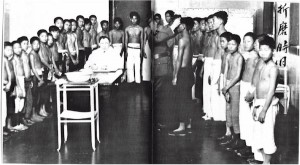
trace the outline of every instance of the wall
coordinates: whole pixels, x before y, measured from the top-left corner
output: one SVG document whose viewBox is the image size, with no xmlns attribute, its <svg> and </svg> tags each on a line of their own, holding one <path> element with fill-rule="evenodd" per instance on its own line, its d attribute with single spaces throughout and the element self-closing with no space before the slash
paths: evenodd
<svg viewBox="0 0 300 165">
<path fill-rule="evenodd" d="M 112 12 L 110 12 L 110 17 L 111 23 L 110 23 L 113 28 L 113 17 L 120 17 L 122 20 L 124 25 L 123 28 L 124 29 L 131 24 L 129 14 L 131 13 L 129 12 L 136 11 L 140 16 L 140 26 L 144 27 L 148 24 L 147 23 L 146 19 L 150 16 L 151 12 L 151 0 L 137 0 L 133 1 L 125 0 L 113 0 L 115 1 L 110 1 L 110 3 L 114 3 L 114 7 Z"/>
<path fill-rule="evenodd" d="M 109 16 L 109 0 L 45 0 L 5 0 L 4 5 L 4 40 L 12 41 L 23 35 L 30 37 L 35 36 L 39 29 L 44 29 L 48 30 L 49 26 L 53 24 L 53 19 L 58 16 L 67 19 L 75 19 L 77 15 L 83 15 L 84 17 L 88 17 L 93 14 L 97 16 L 98 22 L 104 19 L 108 20 Z"/>
</svg>

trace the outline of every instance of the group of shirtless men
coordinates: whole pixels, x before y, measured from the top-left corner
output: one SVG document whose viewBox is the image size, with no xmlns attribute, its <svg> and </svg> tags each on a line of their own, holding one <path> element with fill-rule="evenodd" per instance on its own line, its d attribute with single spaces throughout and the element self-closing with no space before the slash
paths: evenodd
<svg viewBox="0 0 300 165">
<path fill-rule="evenodd" d="M 169 9 L 165 14 L 168 25 L 164 26 L 159 26 L 159 21 L 155 23 L 154 43 L 153 52 L 161 44 L 160 39 L 173 40 L 174 44 L 171 48 L 172 55 L 171 58 L 173 66 L 171 83 L 175 89 L 173 93 L 166 97 L 175 99 L 168 102 L 175 102 L 174 106 L 169 105 L 173 114 L 177 114 L 175 120 L 180 123 L 178 128 L 168 133 L 171 136 L 184 136 L 189 133 L 192 133 L 191 129 L 192 109 L 187 106 L 191 104 L 192 97 L 203 104 L 204 120 L 226 121 L 226 132 L 224 136 L 218 138 L 218 143 L 227 150 L 236 152 L 241 157 L 248 158 L 249 163 L 270 163 L 271 156 L 276 150 L 276 146 L 274 140 L 274 129 L 275 119 L 278 112 L 278 99 L 274 95 L 277 83 L 278 69 L 272 59 L 275 43 L 273 38 L 265 34 L 258 36 L 251 32 L 246 33 L 243 38 L 243 43 L 240 47 L 241 39 L 238 35 L 228 32 L 225 28 L 228 18 L 228 14 L 224 11 L 219 11 L 205 18 L 195 18 L 185 17 L 181 18 Z M 158 129 L 164 128 L 168 122 L 159 119 L 157 122 Z M 169 37 L 163 37 L 163 33 L 167 33 L 170 32 Z M 162 55 L 160 53 L 153 53 L 153 57 Z M 156 14 L 154 18 L 157 19 L 161 16 Z"/>
<path fill-rule="evenodd" d="M 257 37 L 251 32 L 246 33 L 243 39 L 243 46 L 239 46 L 241 41 L 239 36 L 226 31 L 225 26 L 229 17 L 225 11 L 219 11 L 205 18 L 199 18 L 181 17 L 169 9 L 165 14 L 167 25 L 163 26 L 161 15 L 157 14 L 147 20 L 149 25 L 144 28 L 138 25 L 140 19 L 138 12 L 130 12 L 131 25 L 122 30 L 122 21 L 119 17 L 114 19 L 114 30 L 108 30 L 108 21 L 100 21 L 102 31 L 97 34 L 98 25 L 96 15 L 91 15 L 88 19 L 80 15 L 75 19 L 64 20 L 60 17 L 54 18 L 54 25 L 49 27 L 49 32 L 43 29 L 37 31 L 37 37 L 33 37 L 29 40 L 25 36 L 18 38 L 15 42 L 4 42 L 4 91 L 6 100 L 3 108 L 7 109 L 3 121 L 5 132 L 26 130 L 31 125 L 36 122 L 40 122 L 51 114 L 52 104 L 56 98 L 50 84 L 65 73 L 82 69 L 91 52 L 100 46 L 98 39 L 102 36 L 108 37 L 114 49 L 118 51 L 126 64 L 127 76 L 127 83 L 153 80 L 159 86 L 164 83 L 170 83 L 175 89 L 174 97 L 169 98 L 175 98 L 179 127 L 168 134 L 172 136 L 184 136 L 191 132 L 191 111 L 185 106 L 191 103 L 192 96 L 203 104 L 204 120 L 226 120 L 226 134 L 218 139 L 220 144 L 230 151 L 236 151 L 241 157 L 248 157 L 254 154 L 254 159 L 249 161 L 263 161 L 270 164 L 271 155 L 277 150 L 274 141 L 274 128 L 275 118 L 278 111 L 277 101 L 274 96 L 278 70 L 272 59 L 273 52 L 275 45 L 274 39 L 265 34 Z M 164 59 L 171 59 L 171 79 L 162 77 L 168 75 L 160 73 Z M 158 126 L 164 126 L 163 120 L 158 120 Z M 167 88 L 157 88 L 156 93 Z"/>
</svg>

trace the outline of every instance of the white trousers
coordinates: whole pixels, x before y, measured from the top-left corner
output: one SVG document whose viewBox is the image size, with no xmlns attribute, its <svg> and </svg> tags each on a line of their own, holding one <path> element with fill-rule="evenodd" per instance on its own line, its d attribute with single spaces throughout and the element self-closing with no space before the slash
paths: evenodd
<svg viewBox="0 0 300 165">
<path fill-rule="evenodd" d="M 249 104 L 246 100 L 245 102 L 245 97 L 247 94 L 251 86 L 251 83 L 249 82 L 240 81 L 240 102 L 239 115 L 240 133 L 240 138 L 246 141 L 246 145 L 251 147 L 252 133 L 254 133 L 248 130 L 253 130 L 253 126 L 254 122 L 252 116 L 251 109 Z"/>
<path fill-rule="evenodd" d="M 120 68 L 124 69 L 124 54 L 121 55 L 123 56 L 120 55 L 122 48 L 122 43 L 115 43 L 117 44 L 113 44 L 114 49 L 115 53 L 116 54 L 120 57 L 119 60 L 118 62 L 117 60 L 118 66 L 118 68 Z"/>
<path fill-rule="evenodd" d="M 212 57 L 207 58 L 206 56 L 204 63 L 204 67 L 203 84 L 203 106 L 204 114 L 205 112 L 208 117 L 213 117 L 212 114 L 212 109 L 210 99 L 211 101 L 211 85 L 208 84 L 208 78 L 210 75 L 212 67 L 213 59 Z"/>
<path fill-rule="evenodd" d="M 147 41 L 144 48 L 145 54 L 146 54 L 146 58 L 143 58 L 142 69 L 142 73 L 143 81 L 150 81 L 151 79 L 151 52 L 148 41 Z"/>
<path fill-rule="evenodd" d="M 132 82 L 141 83 L 141 75 L 140 71 L 141 67 L 141 62 L 140 51 L 142 51 L 138 48 L 140 48 L 140 44 L 134 43 L 130 43 L 129 42 L 128 47 L 127 68 L 127 82 L 131 83 Z M 133 48 L 130 48 L 131 47 Z"/>
</svg>

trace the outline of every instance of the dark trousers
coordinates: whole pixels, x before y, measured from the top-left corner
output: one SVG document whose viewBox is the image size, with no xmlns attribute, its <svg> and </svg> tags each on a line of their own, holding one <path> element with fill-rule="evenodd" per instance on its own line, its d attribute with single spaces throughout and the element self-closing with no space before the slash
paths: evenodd
<svg viewBox="0 0 300 165">
<path fill-rule="evenodd" d="M 196 76 L 195 75 L 196 80 L 195 85 L 195 97 L 199 99 L 200 99 L 201 103 L 203 102 L 203 80 L 200 76 L 200 72 L 201 68 L 203 65 L 204 64 L 202 60 L 197 60 L 196 63 L 196 67 L 197 67 L 195 72 Z"/>
<path fill-rule="evenodd" d="M 85 51 L 83 50 L 79 50 L 79 54 L 78 59 L 79 57 L 79 61 L 78 65 L 77 65 L 79 70 L 83 68 L 84 68 L 85 60 Z"/>
<path fill-rule="evenodd" d="M 25 103 L 23 111 L 25 116 L 25 118 L 30 118 L 32 113 L 33 102 L 32 89 L 32 78 L 31 78 L 27 80 L 25 80 L 25 88 L 26 92 Z"/>
<path fill-rule="evenodd" d="M 176 86 L 175 87 L 175 98 L 173 102 L 172 100 L 174 107 L 175 110 L 176 108 L 176 117 L 179 122 L 188 122 L 188 121 L 191 116 L 192 106 L 192 87 L 194 83 L 194 77 L 193 73 L 192 68 L 180 68 L 178 73 Z"/>
<path fill-rule="evenodd" d="M 7 117 L 6 119 L 10 118 L 11 120 L 11 126 L 15 126 L 17 124 L 15 112 L 15 96 L 12 96 L 13 86 L 14 88 L 15 84 L 10 85 L 12 86 L 11 90 L 7 92 L 6 91 L 7 105 Z M 8 125 L 7 121 L 6 120 L 6 125 Z"/>
<path fill-rule="evenodd" d="M 87 61 L 89 57 L 92 52 L 92 48 L 90 47 L 85 47 L 85 51 L 84 49 L 85 55 L 85 60 Z"/>
<path fill-rule="evenodd" d="M 154 101 L 153 99 L 154 107 L 154 120 L 156 123 L 165 124 L 169 124 L 170 120 L 170 118 L 172 118 L 171 108 L 172 100 L 172 77 L 170 76 L 156 76 L 158 77 L 154 77 L 153 87 L 153 91 Z"/>
<path fill-rule="evenodd" d="M 38 80 L 35 76 L 33 79 L 33 86 L 32 90 L 33 100 L 33 107 L 34 107 L 36 112 L 39 113 L 41 106 L 44 105 L 46 106 L 46 110 L 49 104 L 50 94 L 48 87 L 47 89 L 47 83 L 43 84 L 42 86 L 38 87 Z M 47 82 L 45 78 L 44 80 L 46 82 Z"/>
</svg>

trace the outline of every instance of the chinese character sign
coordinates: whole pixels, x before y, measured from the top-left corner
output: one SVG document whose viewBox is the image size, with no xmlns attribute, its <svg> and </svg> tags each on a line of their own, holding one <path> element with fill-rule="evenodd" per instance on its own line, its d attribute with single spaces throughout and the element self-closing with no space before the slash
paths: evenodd
<svg viewBox="0 0 300 165">
<path fill-rule="evenodd" d="M 276 50 L 277 52 L 281 52 L 288 53 L 289 51 L 289 45 L 290 21 L 290 3 L 278 2 L 276 4 L 276 19 L 277 17 L 276 24 Z"/>
</svg>

